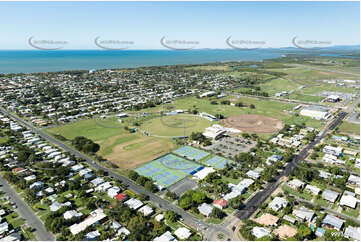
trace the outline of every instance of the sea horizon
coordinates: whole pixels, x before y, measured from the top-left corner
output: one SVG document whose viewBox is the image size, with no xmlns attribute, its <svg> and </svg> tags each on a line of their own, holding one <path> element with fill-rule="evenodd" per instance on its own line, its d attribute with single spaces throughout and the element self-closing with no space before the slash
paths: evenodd
<svg viewBox="0 0 361 242">
<path fill-rule="evenodd" d="M 287 54 L 305 53 L 309 53 L 313 54 L 312 50 L 307 51 L 298 49 L 293 47 L 287 47 L 285 48 L 267 48 L 248 50 L 224 49 L 203 49 L 181 50 L 153 49 L 144 50 L 140 49 L 115 50 L 87 49 L 72 50 L 68 49 L 60 50 L 0 50 L 0 73 L 4 74 L 56 72 L 60 71 L 83 70 L 134 68 L 156 66 L 160 66 L 213 63 L 217 62 L 248 61 L 260 61 L 270 59 L 279 58 Z M 314 54 L 322 54 L 321 52 L 314 52 Z"/>
</svg>

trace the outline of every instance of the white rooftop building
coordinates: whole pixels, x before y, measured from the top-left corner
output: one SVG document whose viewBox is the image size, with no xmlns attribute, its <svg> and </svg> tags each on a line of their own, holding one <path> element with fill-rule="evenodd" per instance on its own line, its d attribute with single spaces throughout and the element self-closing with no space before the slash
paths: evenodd
<svg viewBox="0 0 361 242">
<path fill-rule="evenodd" d="M 265 236 L 269 236 L 270 234 L 270 232 L 266 229 L 262 227 L 257 227 L 257 226 L 253 228 L 251 232 L 252 235 L 259 239 Z"/>
<path fill-rule="evenodd" d="M 203 180 L 208 174 L 213 173 L 216 171 L 214 168 L 210 167 L 205 167 L 205 168 L 199 171 L 193 175 L 194 178 L 198 180 Z"/>
<path fill-rule="evenodd" d="M 304 116 L 308 116 L 315 119 L 319 120 L 323 119 L 327 119 L 329 115 L 329 109 L 325 107 L 321 106 L 320 106 L 311 105 L 304 108 L 300 111 L 300 114 Z"/>
<path fill-rule="evenodd" d="M 154 211 L 153 208 L 152 208 L 148 205 L 146 205 L 142 207 L 137 211 L 140 212 L 146 217 L 151 215 L 151 213 L 152 215 Z"/>
<path fill-rule="evenodd" d="M 174 233 L 179 239 L 186 240 L 191 236 L 191 231 L 188 229 L 184 227 L 181 227 L 177 229 Z"/>
<path fill-rule="evenodd" d="M 142 206 L 143 206 L 143 202 L 140 201 L 140 200 L 133 198 L 132 198 L 128 200 L 123 204 L 125 204 L 130 208 L 134 210 L 136 210 Z"/>
<path fill-rule="evenodd" d="M 105 218 L 106 216 L 103 211 L 103 210 L 99 208 L 89 214 L 91 215 L 83 221 L 81 223 L 70 226 L 70 232 L 74 235 L 84 230 L 88 227 L 92 225 Z"/>
</svg>

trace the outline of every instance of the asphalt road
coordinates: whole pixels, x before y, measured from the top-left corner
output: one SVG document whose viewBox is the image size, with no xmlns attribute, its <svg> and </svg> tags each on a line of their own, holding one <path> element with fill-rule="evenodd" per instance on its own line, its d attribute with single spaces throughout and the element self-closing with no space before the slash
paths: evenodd
<svg viewBox="0 0 361 242">
<path fill-rule="evenodd" d="M 346 117 L 347 113 L 341 112 L 315 139 L 314 141 L 310 143 L 303 149 L 299 153 L 292 161 L 288 163 L 284 170 L 274 178 L 275 182 L 270 182 L 268 186 L 261 192 L 259 192 L 248 201 L 245 205 L 243 209 L 238 211 L 235 215 L 240 219 L 248 219 L 266 200 L 277 188 L 282 182 L 281 177 L 289 175 L 291 171 L 301 163 L 308 155 L 310 150 L 316 145 L 324 138 L 326 137 L 328 131 L 335 129 L 340 122 Z"/>
<path fill-rule="evenodd" d="M 327 208 L 323 206 L 321 206 L 322 209 L 327 212 L 336 215 L 336 216 L 344 219 L 348 219 L 353 221 L 357 223 L 361 222 L 357 218 L 346 215 L 335 211 Z M 318 205 L 314 203 L 309 201 L 309 200 L 302 199 L 298 197 L 294 196 L 291 194 L 295 199 L 296 200 L 300 202 L 306 203 L 314 207 Z"/>
<path fill-rule="evenodd" d="M 122 183 L 128 185 L 131 190 L 139 194 L 143 194 L 149 196 L 149 199 L 152 203 L 165 210 L 171 210 L 179 214 L 183 218 L 183 222 L 194 228 L 200 228 L 200 232 L 203 234 L 205 239 L 209 238 L 216 232 L 222 232 L 226 238 L 231 238 L 233 232 L 226 229 L 220 226 L 216 225 L 210 225 L 199 219 L 175 205 L 145 189 L 145 188 L 137 184 L 133 181 L 109 169 L 102 166 L 93 160 L 81 153 L 77 151 L 48 135 L 37 128 L 14 115 L 2 108 L 0 108 L 1 111 L 7 115 L 32 131 L 65 151 L 85 160 L 85 162 L 95 169 L 100 170 L 107 172 L 110 177 L 120 180 Z"/>
<path fill-rule="evenodd" d="M 108 172 L 109 176 L 119 180 L 130 187 L 129 188 L 137 193 L 149 196 L 150 201 L 159 207 L 166 210 L 171 210 L 181 215 L 185 223 L 194 228 L 200 228 L 200 230 L 203 234 L 205 239 L 209 239 L 216 233 L 223 233 L 226 238 L 232 238 L 232 232 L 221 226 L 208 224 L 192 215 L 175 205 L 146 190 L 145 188 L 137 184 L 131 180 L 100 165 L 96 162 L 83 154 L 66 145 L 43 132 L 32 125 L 13 115 L 1 107 L 0 110 L 12 118 L 50 142 L 70 153 L 85 160 L 89 165 L 95 169 L 101 170 Z M 300 164 L 308 155 L 309 151 L 323 139 L 326 135 L 328 130 L 332 130 L 346 117 L 347 113 L 342 111 L 338 116 L 334 118 L 326 128 L 317 136 L 315 140 L 302 149 L 296 157 L 292 161 L 288 163 L 283 172 L 277 175 L 274 182 L 270 182 L 268 186 L 261 192 L 259 192 L 246 203 L 243 209 L 235 213 L 235 216 L 241 219 L 248 219 L 269 196 L 275 191 L 282 181 L 280 180 L 282 176 L 288 176 L 292 170 Z"/>
<path fill-rule="evenodd" d="M 49 232 L 46 229 L 41 220 L 37 217 L 33 211 L 27 204 L 17 193 L 9 184 L 5 179 L 0 176 L 0 184 L 2 185 L 0 189 L 8 195 L 11 201 L 12 201 L 17 205 L 17 209 L 16 210 L 20 216 L 21 217 L 25 219 L 27 224 L 33 228 L 35 228 L 35 232 L 34 233 L 38 241 L 54 241 L 56 240 L 54 236 Z"/>
</svg>

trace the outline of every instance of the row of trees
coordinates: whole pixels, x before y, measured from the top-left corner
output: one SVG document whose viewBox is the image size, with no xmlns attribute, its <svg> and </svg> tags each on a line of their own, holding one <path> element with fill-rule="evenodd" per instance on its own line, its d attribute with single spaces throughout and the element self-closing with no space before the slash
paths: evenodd
<svg viewBox="0 0 361 242">
<path fill-rule="evenodd" d="M 77 136 L 71 142 L 74 147 L 80 151 L 87 153 L 95 153 L 100 149 L 100 145 L 87 138 L 83 136 Z"/>
<path fill-rule="evenodd" d="M 149 191 L 153 192 L 157 192 L 158 190 L 157 186 L 154 184 L 153 180 L 147 177 L 140 175 L 136 172 L 132 170 L 131 170 L 128 175 L 129 178 L 134 181 L 138 184 L 142 186 Z"/>
</svg>

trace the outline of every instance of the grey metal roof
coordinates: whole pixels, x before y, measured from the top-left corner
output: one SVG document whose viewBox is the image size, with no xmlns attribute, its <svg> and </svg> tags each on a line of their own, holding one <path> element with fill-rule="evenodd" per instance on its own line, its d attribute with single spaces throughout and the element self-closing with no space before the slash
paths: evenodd
<svg viewBox="0 0 361 242">
<path fill-rule="evenodd" d="M 344 222 L 344 220 L 338 218 L 332 215 L 327 214 L 323 221 L 321 222 L 324 224 L 330 225 L 339 230 L 340 230 Z"/>
</svg>

